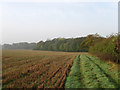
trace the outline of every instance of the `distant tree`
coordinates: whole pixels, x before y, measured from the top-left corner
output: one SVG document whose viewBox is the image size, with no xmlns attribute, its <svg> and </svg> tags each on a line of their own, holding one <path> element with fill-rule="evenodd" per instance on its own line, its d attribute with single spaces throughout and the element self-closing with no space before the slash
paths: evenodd
<svg viewBox="0 0 120 90">
<path fill-rule="evenodd" d="M 80 47 L 86 50 L 87 52 L 89 50 L 90 46 L 93 46 L 94 44 L 99 42 L 105 39 L 106 38 L 99 36 L 101 35 L 95 34 L 90 34 L 92 35 L 88 35 L 85 40 L 81 43 Z"/>
<path fill-rule="evenodd" d="M 63 38 L 56 38 L 52 40 L 48 40 L 44 42 L 42 41 L 38 42 L 35 48 L 33 49 L 38 50 L 43 50 L 56 51 L 60 51 L 73 52 L 77 52 L 82 50 L 83 52 L 82 48 L 80 48 L 81 41 L 82 42 L 85 38 L 86 37 L 82 37 L 78 38 L 71 38 L 67 39 Z"/>
<path fill-rule="evenodd" d="M 33 49 L 36 45 L 36 43 L 29 43 L 25 42 L 21 42 L 19 43 L 7 44 L 2 45 L 2 48 L 5 49 Z"/>
</svg>

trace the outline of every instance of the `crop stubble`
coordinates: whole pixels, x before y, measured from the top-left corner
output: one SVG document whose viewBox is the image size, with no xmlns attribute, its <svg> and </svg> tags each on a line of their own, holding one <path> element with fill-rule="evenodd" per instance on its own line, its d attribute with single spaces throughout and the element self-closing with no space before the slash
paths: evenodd
<svg viewBox="0 0 120 90">
<path fill-rule="evenodd" d="M 51 88 L 60 87 L 60 88 L 64 87 L 64 84 L 67 76 L 72 65 L 74 59 L 77 54 L 80 54 L 78 53 L 74 53 L 56 52 L 40 51 L 24 50 L 3 50 L 3 54 L 2 58 L 3 58 L 2 66 L 3 72 L 2 77 L 3 81 L 2 81 L 4 89 L 5 88 L 34 88 L 32 87 L 39 88 Z"/>
</svg>

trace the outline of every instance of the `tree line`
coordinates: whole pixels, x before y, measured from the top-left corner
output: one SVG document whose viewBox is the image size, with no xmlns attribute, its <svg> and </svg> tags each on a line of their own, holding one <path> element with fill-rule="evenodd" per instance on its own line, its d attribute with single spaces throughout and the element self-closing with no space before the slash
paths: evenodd
<svg viewBox="0 0 120 90">
<path fill-rule="evenodd" d="M 87 37 L 71 38 L 67 38 L 69 39 L 63 38 L 55 38 L 51 40 L 44 41 L 40 41 L 37 43 L 30 43 L 24 42 L 20 43 L 6 44 L 2 45 L 2 48 L 5 49 L 28 49 L 50 51 L 56 51 L 73 52 L 89 52 L 89 53 L 98 57 L 103 60 L 109 60 L 113 62 L 120 63 L 120 47 L 119 49 L 120 43 L 120 33 L 114 35 L 110 35 L 109 37 L 103 37 L 98 34 L 92 34 L 85 36 Z"/>
<path fill-rule="evenodd" d="M 41 50 L 54 51 L 58 51 L 73 52 L 85 52 L 89 51 L 85 48 L 81 48 L 80 45 L 82 42 L 83 41 L 84 41 L 86 37 L 82 37 L 78 38 L 71 38 L 67 39 L 63 38 L 56 38 L 52 40 L 48 40 L 44 42 L 42 41 L 38 42 L 35 48 L 33 49 L 36 50 Z"/>
<path fill-rule="evenodd" d="M 96 43 L 105 39 L 105 38 L 97 34 L 92 34 L 85 37 L 73 38 L 64 39 L 66 38 L 56 38 L 52 40 L 48 40 L 44 42 L 42 41 L 38 42 L 35 48 L 33 49 L 36 50 L 43 50 L 54 51 L 58 51 L 73 52 L 87 52 L 89 51 L 89 47 L 94 45 Z"/>
<path fill-rule="evenodd" d="M 101 59 L 106 61 L 107 60 L 118 63 L 120 63 L 120 47 L 119 49 L 120 43 L 120 34 L 118 33 L 119 34 L 111 35 L 108 37 L 103 37 L 98 34 L 92 34 L 85 36 L 87 37 L 71 38 L 67 39 L 63 38 L 56 38 L 52 40 L 48 40 L 44 42 L 42 41 L 38 42 L 34 49 L 35 50 L 42 50 L 53 51 L 57 51 L 74 52 L 89 52 L 89 53 L 98 57 Z"/>
<path fill-rule="evenodd" d="M 2 49 L 34 49 L 34 48 L 36 45 L 36 43 L 29 43 L 25 42 L 21 42 L 19 43 L 7 44 L 2 45 Z"/>
</svg>

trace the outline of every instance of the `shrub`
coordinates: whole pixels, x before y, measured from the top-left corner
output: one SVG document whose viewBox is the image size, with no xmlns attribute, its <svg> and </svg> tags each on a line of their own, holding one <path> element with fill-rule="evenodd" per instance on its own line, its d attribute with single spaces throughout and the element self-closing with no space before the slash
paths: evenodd
<svg viewBox="0 0 120 90">
<path fill-rule="evenodd" d="M 97 43 L 90 47 L 89 50 L 90 53 L 95 55 L 99 57 L 101 59 L 106 60 L 110 60 L 114 62 L 119 63 L 120 61 L 120 52 L 119 54 L 120 50 L 119 46 L 120 44 L 120 38 L 119 40 L 120 36 L 119 34 L 117 35 L 112 35 L 104 40 Z"/>
</svg>

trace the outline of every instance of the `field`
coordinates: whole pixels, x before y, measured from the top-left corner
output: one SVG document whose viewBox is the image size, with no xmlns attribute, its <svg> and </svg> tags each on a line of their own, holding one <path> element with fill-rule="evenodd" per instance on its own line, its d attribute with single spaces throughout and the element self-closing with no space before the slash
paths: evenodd
<svg viewBox="0 0 120 90">
<path fill-rule="evenodd" d="M 76 53 L 58 52 L 42 51 L 24 50 L 3 50 L 2 63 L 2 80 L 3 88 L 24 88 L 22 87 L 29 88 L 51 88 L 60 87 L 64 87 L 64 82 L 65 84 L 66 77 L 68 74 L 72 65 L 74 59 L 76 55 L 80 54 L 81 53 Z"/>
<path fill-rule="evenodd" d="M 72 67 L 71 70 L 69 77 L 67 77 L 67 80 L 65 86 L 67 88 L 116 88 L 120 87 L 119 78 L 118 68 L 113 68 L 113 66 L 106 63 L 102 61 L 95 57 L 87 55 L 85 55 L 81 54 L 83 55 L 78 55 L 75 59 Z"/>
<path fill-rule="evenodd" d="M 117 88 L 120 86 L 119 81 L 118 69 L 116 65 L 101 61 L 96 57 L 91 56 L 86 53 L 59 52 L 45 51 L 25 50 L 3 50 L 2 61 L 2 82 L 3 88 Z"/>
</svg>

